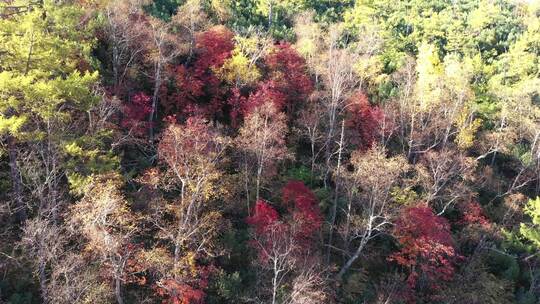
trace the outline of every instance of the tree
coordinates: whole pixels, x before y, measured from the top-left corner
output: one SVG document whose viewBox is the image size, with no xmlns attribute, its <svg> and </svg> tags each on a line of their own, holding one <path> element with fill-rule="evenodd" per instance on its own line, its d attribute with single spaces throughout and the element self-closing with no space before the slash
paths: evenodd
<svg viewBox="0 0 540 304">
<path fill-rule="evenodd" d="M 311 175 L 311 179 L 313 180 L 317 162 L 324 150 L 323 142 L 325 138 L 324 125 L 324 115 L 325 115 L 323 107 L 316 100 L 311 100 L 301 109 L 298 120 L 300 137 L 301 136 L 308 139 L 310 146 L 310 159 L 309 163 Z"/>
<path fill-rule="evenodd" d="M 198 34 L 196 38 L 196 52 L 197 58 L 192 65 L 181 65 L 176 68 L 175 80 L 177 89 L 170 99 L 171 103 L 168 107 L 177 109 L 179 113 L 189 116 L 199 115 L 211 120 L 215 120 L 224 116 L 226 103 L 225 90 L 221 86 L 221 82 L 216 74 L 231 56 L 234 48 L 233 34 L 230 30 L 223 26 L 216 26 Z"/>
<path fill-rule="evenodd" d="M 293 110 L 297 108 L 299 103 L 307 99 L 313 90 L 313 84 L 307 73 L 307 67 L 304 60 L 297 51 L 293 48 L 291 44 L 285 43 L 281 43 L 273 48 L 265 58 L 264 60 L 269 71 L 268 79 L 274 82 L 277 88 L 285 97 L 284 104 L 275 104 L 280 109 L 286 109 L 289 115 L 293 115 Z"/>
<path fill-rule="evenodd" d="M 168 64 L 184 51 L 181 41 L 178 41 L 178 37 L 171 33 L 170 25 L 169 23 L 165 23 L 157 19 L 150 18 L 147 22 L 147 29 L 149 38 L 147 41 L 148 45 L 146 46 L 147 52 L 146 56 L 148 61 L 152 64 L 152 79 L 154 84 L 153 88 L 151 109 L 148 121 L 150 125 L 149 130 L 150 142 L 153 143 L 154 139 L 154 121 L 158 112 L 157 110 L 159 94 L 164 76 L 164 72 Z"/>
<path fill-rule="evenodd" d="M 306 250 L 313 244 L 315 234 L 319 231 L 322 226 L 323 220 L 318 204 L 318 200 L 315 195 L 303 182 L 292 180 L 285 185 L 282 190 L 282 204 L 287 208 L 291 217 L 290 222 L 294 226 L 295 234 L 298 244 Z"/>
<path fill-rule="evenodd" d="M 188 61 L 193 55 L 196 42 L 196 33 L 203 30 L 209 26 L 208 18 L 203 9 L 201 0 L 189 0 L 179 7 L 176 13 L 172 18 L 173 25 L 180 27 L 180 34 L 187 33 L 187 38 L 182 40 L 189 42 Z"/>
<path fill-rule="evenodd" d="M 439 215 L 444 213 L 448 207 L 460 200 L 467 200 L 474 195 L 466 188 L 466 183 L 472 179 L 474 170 L 476 166 L 476 161 L 472 158 L 463 156 L 452 150 L 442 150 L 440 151 L 430 151 L 424 154 L 420 159 L 419 164 L 416 168 L 419 176 L 419 183 L 424 189 L 426 203 L 433 205 L 439 211 Z"/>
<path fill-rule="evenodd" d="M 359 92 L 351 98 L 350 107 L 347 108 L 347 119 L 346 123 L 348 128 L 351 129 L 350 141 L 361 149 L 368 149 L 372 147 L 385 131 L 384 121 L 385 119 L 384 114 L 379 107 L 370 105 L 366 95 L 361 92 Z"/>
<path fill-rule="evenodd" d="M 255 228 L 256 236 L 254 243 L 254 247 L 258 249 L 258 259 L 262 267 L 269 269 L 272 273 L 271 280 L 272 299 L 271 304 L 277 303 L 277 296 L 278 290 L 286 276 L 294 267 L 296 260 L 294 253 L 297 249 L 297 245 L 293 236 L 290 232 L 288 226 L 284 223 L 279 221 L 277 212 L 263 200 L 259 200 L 255 205 L 253 216 L 248 218 L 247 222 Z"/>
<path fill-rule="evenodd" d="M 97 176 L 91 184 L 87 185 L 83 198 L 72 207 L 69 220 L 70 229 L 78 233 L 85 238 L 84 250 L 93 253 L 94 257 L 109 274 L 113 282 L 116 301 L 120 304 L 124 303 L 124 298 L 122 292 L 122 285 L 128 275 L 127 267 L 128 261 L 134 254 L 136 247 L 130 245 L 138 229 L 135 215 L 131 211 L 127 202 L 120 191 L 121 183 L 119 176 Z"/>
<path fill-rule="evenodd" d="M 38 2 L 24 1 L 19 4 L 29 9 L 0 19 L 0 35 L 2 63 L 0 74 L 0 95 L 4 102 L 0 106 L 0 135 L 8 153 L 14 208 L 17 220 L 24 220 L 27 216 L 27 208 L 25 202 L 18 149 L 24 147 L 26 143 L 33 142 L 41 143 L 44 157 L 42 166 L 47 169 L 50 176 L 55 175 L 49 186 L 53 187 L 61 174 L 56 168 L 62 167 L 57 154 L 63 154 L 62 147 L 65 143 L 79 137 L 81 133 L 70 134 L 64 132 L 70 124 L 79 119 L 79 114 L 89 110 L 97 101 L 92 90 L 98 79 L 98 73 L 83 68 L 90 59 L 91 40 L 86 23 L 81 23 L 80 19 L 84 13 L 83 9 L 68 4 L 58 5 L 50 1 Z M 53 197 L 51 204 L 58 198 Z M 26 138 L 40 139 L 32 141 Z"/>
<path fill-rule="evenodd" d="M 321 75 L 327 91 L 323 99 L 323 104 L 326 114 L 326 121 L 325 126 L 327 130 L 324 143 L 325 151 L 325 172 L 324 177 L 325 185 L 327 185 L 330 172 L 332 169 L 332 162 L 334 155 L 336 136 L 339 132 L 338 127 L 340 116 L 343 112 L 346 106 L 346 101 L 357 85 L 357 80 L 352 63 L 357 60 L 357 54 L 349 49 L 343 49 L 339 48 L 339 39 L 342 29 L 335 25 L 328 34 L 328 39 L 324 57 L 323 58 L 322 71 Z"/>
<path fill-rule="evenodd" d="M 99 275 L 99 265 L 89 262 L 86 257 L 71 245 L 77 235 L 73 235 L 64 227 L 55 223 L 51 223 L 48 219 L 35 218 L 25 222 L 23 238 L 20 243 L 25 250 L 25 256 L 34 268 L 39 281 L 42 302 L 47 303 L 72 303 L 77 301 L 97 303 L 110 303 L 113 298 L 110 284 L 103 282 Z"/>
<path fill-rule="evenodd" d="M 218 72 L 218 74 L 222 80 L 234 85 L 237 89 L 247 85 L 252 85 L 262 77 L 262 73 L 257 65 L 266 55 L 270 49 L 272 42 L 270 38 L 260 31 L 256 29 L 250 29 L 244 36 L 237 35 L 234 37 L 235 43 L 235 47 L 230 58 L 226 60 Z"/>
<path fill-rule="evenodd" d="M 147 133 L 150 123 L 146 120 L 151 111 L 151 98 L 143 92 L 140 92 L 132 96 L 131 102 L 125 105 L 122 112 L 124 116 L 121 122 L 122 127 L 128 130 L 128 133 L 133 133 L 134 135 L 141 136 Z"/>
<path fill-rule="evenodd" d="M 27 250 L 27 256 L 32 262 L 39 282 L 41 294 L 41 299 L 46 303 L 50 303 L 53 297 L 50 293 L 48 269 L 52 265 L 57 264 L 62 255 L 65 239 L 58 236 L 64 236 L 60 227 L 51 223 L 46 220 L 38 219 L 33 219 L 26 222 L 24 229 L 24 237 L 21 243 Z"/>
<path fill-rule="evenodd" d="M 178 201 L 174 204 L 175 208 L 173 215 L 175 220 L 169 223 L 166 219 L 157 219 L 156 224 L 173 244 L 174 252 L 174 260 L 173 267 L 177 267 L 182 249 L 186 246 L 197 251 L 205 251 L 217 227 L 211 227 L 219 221 L 220 214 L 207 209 L 205 204 L 211 199 L 216 197 L 220 194 L 219 183 L 222 174 L 220 164 L 228 144 L 228 139 L 210 127 L 206 121 L 200 118 L 190 118 L 184 125 L 170 124 L 163 134 L 158 149 L 159 160 L 165 167 L 163 183 L 166 190 L 174 190 L 179 191 Z"/>
<path fill-rule="evenodd" d="M 324 293 L 317 293 L 311 290 L 316 284 L 322 284 L 319 277 L 314 276 L 312 269 L 302 267 L 301 261 L 314 258 L 312 245 L 316 234 L 322 225 L 322 219 L 315 195 L 301 181 L 289 181 L 282 189 L 282 204 L 289 212 L 281 216 L 267 201 L 259 200 L 255 205 L 253 215 L 247 218 L 246 222 L 254 229 L 254 237 L 252 245 L 257 251 L 258 260 L 263 268 L 271 271 L 272 304 L 277 303 L 278 290 L 282 287 L 289 273 L 297 271 L 297 277 L 293 282 L 294 286 L 287 303 L 301 303 L 302 299 L 313 297 L 324 297 Z M 307 261 L 303 266 L 310 265 Z M 309 281 L 301 282 L 302 278 Z"/>
<path fill-rule="evenodd" d="M 427 291 L 438 288 L 439 281 L 450 281 L 454 273 L 454 263 L 459 257 L 453 245 L 452 236 L 450 232 L 450 226 L 447 220 L 434 214 L 432 210 L 428 207 L 419 206 L 407 208 L 403 211 L 394 228 L 394 232 L 401 246 L 400 250 L 389 257 L 389 260 L 394 261 L 399 265 L 407 268 L 409 273 L 407 281 L 410 287 L 420 292 Z"/>
<path fill-rule="evenodd" d="M 114 87 L 113 92 L 118 95 L 125 89 L 123 85 L 130 71 L 142 58 L 144 50 L 144 44 L 140 43 L 147 38 L 144 28 L 144 24 L 146 20 L 142 9 L 136 1 L 114 1 L 108 4 L 104 9 L 104 14 L 106 18 L 106 23 L 104 29 L 107 41 L 111 50 L 110 58 L 112 71 L 112 80 Z"/>
<path fill-rule="evenodd" d="M 277 111 L 276 107 L 272 103 L 268 102 L 257 107 L 247 116 L 243 125 L 237 138 L 237 147 L 241 150 L 242 158 L 240 164 L 243 168 L 244 179 L 247 203 L 249 209 L 249 187 L 251 176 L 255 176 L 255 196 L 257 202 L 260 196 L 260 189 L 264 180 L 274 175 L 275 167 L 279 161 L 288 157 L 289 155 L 285 146 L 285 137 L 287 130 L 286 119 L 284 114 Z"/>
<path fill-rule="evenodd" d="M 391 158 L 386 157 L 384 148 L 376 145 L 365 153 L 358 151 L 353 152 L 351 159 L 351 165 L 355 168 L 352 172 L 344 174 L 343 181 L 347 194 L 347 203 L 342 224 L 340 228 L 340 232 L 345 243 L 345 251 L 349 254 L 350 247 L 356 242 L 354 250 L 338 273 L 339 280 L 360 256 L 368 243 L 386 230 L 390 226 L 396 208 L 392 204 L 391 191 L 394 186 L 400 185 L 400 176 L 407 171 L 407 163 L 405 159 L 399 156 Z"/>
</svg>

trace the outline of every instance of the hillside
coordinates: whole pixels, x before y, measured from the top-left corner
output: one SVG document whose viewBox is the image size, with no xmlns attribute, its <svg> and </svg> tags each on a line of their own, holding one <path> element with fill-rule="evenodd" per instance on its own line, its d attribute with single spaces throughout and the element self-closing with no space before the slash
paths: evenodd
<svg viewBox="0 0 540 304">
<path fill-rule="evenodd" d="M 540 302 L 540 1 L 520 0 L 0 0 L 0 304 L 124 304 L 137 303 L 190 304 L 244 303 L 299 304 L 534 304 Z"/>
</svg>

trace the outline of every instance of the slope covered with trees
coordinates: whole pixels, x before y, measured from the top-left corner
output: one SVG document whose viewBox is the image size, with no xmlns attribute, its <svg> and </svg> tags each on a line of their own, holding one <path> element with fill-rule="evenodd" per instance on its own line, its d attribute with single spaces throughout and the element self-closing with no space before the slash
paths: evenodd
<svg viewBox="0 0 540 304">
<path fill-rule="evenodd" d="M 531 304 L 540 302 L 540 2 L 519 0 L 54 0 L 5 0 L 0 2 L 0 217 L 0 303 L 21 304 L 48 303 L 172 303 L 176 304 L 231 303 L 311 304 L 326 303 L 434 303 L 477 304 L 502 303 Z"/>
</svg>

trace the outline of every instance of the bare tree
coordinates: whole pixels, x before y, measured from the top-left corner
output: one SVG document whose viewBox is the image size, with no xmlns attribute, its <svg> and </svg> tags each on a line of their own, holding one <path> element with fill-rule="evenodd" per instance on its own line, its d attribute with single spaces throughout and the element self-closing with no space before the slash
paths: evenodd
<svg viewBox="0 0 540 304">
<path fill-rule="evenodd" d="M 134 253 L 133 248 L 129 245 L 138 228 L 135 223 L 136 217 L 129 209 L 127 202 L 121 193 L 119 177 L 114 175 L 96 177 L 92 183 L 87 186 L 84 197 L 72 208 L 69 218 L 69 227 L 71 231 L 78 233 L 86 239 L 86 249 L 94 254 L 103 267 L 108 268 L 114 283 L 114 294 L 118 304 L 123 304 L 124 300 L 122 292 L 123 282 L 127 274 L 127 263 Z"/>
<path fill-rule="evenodd" d="M 203 4 L 201 0 L 189 0 L 179 7 L 176 14 L 171 19 L 173 26 L 177 26 L 181 29 L 179 34 L 185 34 L 186 38 L 182 38 L 183 41 L 188 41 L 188 62 L 192 57 L 194 52 L 196 40 L 196 33 L 202 31 L 210 25 L 208 18 L 203 9 Z"/>
<path fill-rule="evenodd" d="M 211 210 L 206 203 L 211 199 L 224 194 L 219 181 L 222 175 L 220 163 L 223 159 L 225 151 L 229 144 L 229 138 L 220 135 L 217 131 L 210 127 L 206 121 L 198 118 L 188 120 L 185 125 L 172 124 L 165 131 L 159 146 L 159 156 L 162 163 L 166 165 L 165 176 L 161 183 L 166 190 L 179 190 L 180 196 L 173 214 L 174 221 L 168 221 L 158 214 L 154 220 L 154 222 L 164 235 L 168 239 L 173 243 L 174 251 L 174 268 L 178 265 L 182 248 L 187 246 L 197 252 L 205 252 L 210 254 L 208 244 L 217 233 L 219 221 L 219 214 Z M 156 209 L 160 214 L 167 210 Z M 171 210 L 169 205 L 166 209 Z"/>
<path fill-rule="evenodd" d="M 122 0 L 117 0 L 108 4 L 104 11 L 107 22 L 105 28 L 108 41 L 111 48 L 111 61 L 114 83 L 117 90 L 123 83 L 128 72 L 141 56 L 144 50 L 144 44 L 142 42 L 147 38 L 143 26 L 145 20 L 140 1 Z"/>
<path fill-rule="evenodd" d="M 476 166 L 476 162 L 473 158 L 467 157 L 454 150 L 444 150 L 440 151 L 430 151 L 424 154 L 420 159 L 419 164 L 416 168 L 419 176 L 419 183 L 424 189 L 426 197 L 424 201 L 428 204 L 433 204 L 440 209 L 439 215 L 443 214 L 447 208 L 457 201 L 470 198 L 472 195 L 466 186 L 466 182 L 472 180 Z"/>
<path fill-rule="evenodd" d="M 332 303 L 328 284 L 327 271 L 323 269 L 319 269 L 317 265 L 323 262 L 316 259 L 306 259 L 303 265 L 297 266 L 295 270 L 296 274 L 291 283 L 291 290 L 286 299 L 283 303 L 290 304 L 313 304 Z"/>
<path fill-rule="evenodd" d="M 151 109 L 149 117 L 149 130 L 150 142 L 153 143 L 154 139 L 154 126 L 153 126 L 157 113 L 159 93 L 164 77 L 164 72 L 167 64 L 168 64 L 180 54 L 185 52 L 185 47 L 182 41 L 178 39 L 178 36 L 171 33 L 171 24 L 167 23 L 155 18 L 150 18 L 147 23 L 147 28 L 149 37 L 146 51 L 147 59 L 152 65 L 152 73 L 151 77 L 154 84 L 153 88 Z"/>
<path fill-rule="evenodd" d="M 45 219 L 36 218 L 26 222 L 23 231 L 23 237 L 20 244 L 26 249 L 25 252 L 32 264 L 34 264 L 35 272 L 39 282 L 42 299 L 44 303 L 51 303 L 51 298 L 49 292 L 49 279 L 48 268 L 59 261 L 63 252 L 63 248 L 65 240 L 61 228 Z"/>
<path fill-rule="evenodd" d="M 264 178 L 272 175 L 270 171 L 280 160 L 284 160 L 290 156 L 285 145 L 285 138 L 287 130 L 286 119 L 285 114 L 278 112 L 272 103 L 268 102 L 261 105 L 248 114 L 237 138 L 237 144 L 242 154 L 242 160 L 240 165 L 243 167 L 244 178 L 246 187 L 246 199 L 249 210 L 249 188 L 251 176 L 255 175 L 255 185 L 256 201 L 260 196 L 260 190 Z"/>
<path fill-rule="evenodd" d="M 271 303 L 276 304 L 278 300 L 278 290 L 282 285 L 289 273 L 293 271 L 298 260 L 296 254 L 298 249 L 298 245 L 294 236 L 287 225 L 282 222 L 278 221 L 265 228 L 264 233 L 257 234 L 256 240 L 259 251 L 259 265 L 270 272 L 271 288 Z"/>
<path fill-rule="evenodd" d="M 390 225 L 393 212 L 391 189 L 400 182 L 400 177 L 408 167 L 406 160 L 402 157 L 387 158 L 384 149 L 377 146 L 365 153 L 353 152 L 351 163 L 354 167 L 354 171 L 343 177 L 347 188 L 355 188 L 359 191 L 349 192 L 354 196 L 349 198 L 347 208 L 344 212 L 345 219 L 340 229 L 347 253 L 351 244 L 356 243 L 355 248 L 337 275 L 339 280 L 360 256 L 368 242 L 382 233 Z"/>
</svg>

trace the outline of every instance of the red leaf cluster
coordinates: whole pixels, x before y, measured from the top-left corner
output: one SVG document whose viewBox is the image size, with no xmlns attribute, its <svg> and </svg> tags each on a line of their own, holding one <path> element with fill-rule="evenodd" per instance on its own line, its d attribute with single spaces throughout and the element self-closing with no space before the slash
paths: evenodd
<svg viewBox="0 0 540 304">
<path fill-rule="evenodd" d="M 407 281 L 411 288 L 438 289 L 438 281 L 448 281 L 453 277 L 454 271 L 453 263 L 459 256 L 455 251 L 448 221 L 444 218 L 435 215 L 431 209 L 427 207 L 412 207 L 404 210 L 401 216 L 397 222 L 394 230 L 397 238 L 402 247 L 400 251 L 390 256 L 389 260 L 397 262 L 400 265 L 409 269 L 409 275 Z"/>
<path fill-rule="evenodd" d="M 281 43 L 274 47 L 276 48 L 265 58 L 265 62 L 270 71 L 269 79 L 277 84 L 282 93 L 286 95 L 286 102 L 288 107 L 292 106 L 296 103 L 306 100 L 313 90 L 313 83 L 307 73 L 306 63 L 303 57 L 292 47 L 290 43 Z"/>
<path fill-rule="evenodd" d="M 258 241 L 253 243 L 254 247 L 259 250 L 259 258 L 264 261 L 267 258 L 265 252 L 269 251 L 268 248 L 275 247 L 275 242 L 287 242 L 292 239 L 304 249 L 311 246 L 315 233 L 319 230 L 322 225 L 322 217 L 318 206 L 318 202 L 313 192 L 300 181 L 290 181 L 283 189 L 282 196 L 283 204 L 287 209 L 288 213 L 280 217 L 279 213 L 268 203 L 263 200 L 259 200 L 255 206 L 254 214 L 246 219 L 247 223 L 254 228 Z"/>
<path fill-rule="evenodd" d="M 278 221 L 279 215 L 277 211 L 264 200 L 260 200 L 256 202 L 254 214 L 246 219 L 246 222 L 250 225 L 255 229 L 256 234 L 260 235 L 266 233 L 271 226 Z"/>
<path fill-rule="evenodd" d="M 206 294 L 204 290 L 208 287 L 210 274 L 216 269 L 212 266 L 202 266 L 197 268 L 197 278 L 190 278 L 192 279 L 185 278 L 181 279 L 169 278 L 160 280 L 160 281 L 156 288 L 157 295 L 163 298 L 162 304 L 201 304 L 205 303 Z"/>
<path fill-rule="evenodd" d="M 197 38 L 196 48 L 197 58 L 192 65 L 188 66 L 180 65 L 175 70 L 175 80 L 177 92 L 166 101 L 173 104 L 167 104 L 166 108 L 176 108 L 178 112 L 188 116 L 198 115 L 210 119 L 215 119 L 224 114 L 224 108 L 227 104 L 226 89 L 221 86 L 221 82 L 214 73 L 214 70 L 222 66 L 225 60 L 231 57 L 231 53 L 234 47 L 233 39 L 235 35 L 229 30 L 221 25 L 210 29 L 200 34 Z"/>
<path fill-rule="evenodd" d="M 383 130 L 382 127 L 385 117 L 383 111 L 377 106 L 370 105 L 368 98 L 363 92 L 359 92 L 351 98 L 350 105 L 347 110 L 348 110 L 346 124 L 347 128 L 353 132 L 351 139 L 352 144 L 359 146 L 360 149 L 367 150 L 372 147 Z"/>
<path fill-rule="evenodd" d="M 157 290 L 157 294 L 161 297 L 166 298 L 161 302 L 164 304 L 203 304 L 206 294 L 202 289 L 194 288 L 191 286 L 173 279 L 168 279 L 161 282 L 161 286 Z"/>
<path fill-rule="evenodd" d="M 278 111 L 282 111 L 287 102 L 287 96 L 283 92 L 276 82 L 270 80 L 263 82 L 259 83 L 257 89 L 249 95 L 246 103 L 242 106 L 241 111 L 243 115 L 246 115 L 259 106 L 264 103 L 269 102 L 273 103 Z"/>
<path fill-rule="evenodd" d="M 284 186 L 282 193 L 282 202 L 288 207 L 293 218 L 293 222 L 299 227 L 299 231 L 297 234 L 297 239 L 310 239 L 314 234 L 322 226 L 322 218 L 316 197 L 310 189 L 301 181 L 290 181 Z"/>
<path fill-rule="evenodd" d="M 202 33 L 198 36 L 196 45 L 197 49 L 198 57 L 194 65 L 195 70 L 200 73 L 207 72 L 208 69 L 220 67 L 224 64 L 225 60 L 231 57 L 231 53 L 234 48 L 234 41 L 233 43 L 234 33 L 230 31 L 230 30 L 223 26 L 216 26 Z"/>
<path fill-rule="evenodd" d="M 462 217 L 457 224 L 464 225 L 478 225 L 485 228 L 489 228 L 491 226 L 489 220 L 485 216 L 482 208 L 479 203 L 474 200 L 472 200 L 461 206 Z"/>
<path fill-rule="evenodd" d="M 143 92 L 139 92 L 132 97 L 129 103 L 128 103 L 122 108 L 123 112 L 123 118 L 121 122 L 121 126 L 125 129 L 131 130 L 134 134 L 139 135 L 144 135 L 150 126 L 150 122 L 147 121 L 149 115 L 151 111 L 151 98 Z"/>
<path fill-rule="evenodd" d="M 230 97 L 231 113 L 234 119 L 238 119 L 246 115 L 257 107 L 266 102 L 272 102 L 276 107 L 280 111 L 286 110 L 289 115 L 294 112 L 298 104 L 306 100 L 313 91 L 313 83 L 307 72 L 307 67 L 305 61 L 289 43 L 282 43 L 275 46 L 274 50 L 268 55 L 264 59 L 268 73 L 266 79 L 258 83 L 256 89 L 247 97 L 239 98 L 238 91 Z"/>
</svg>

